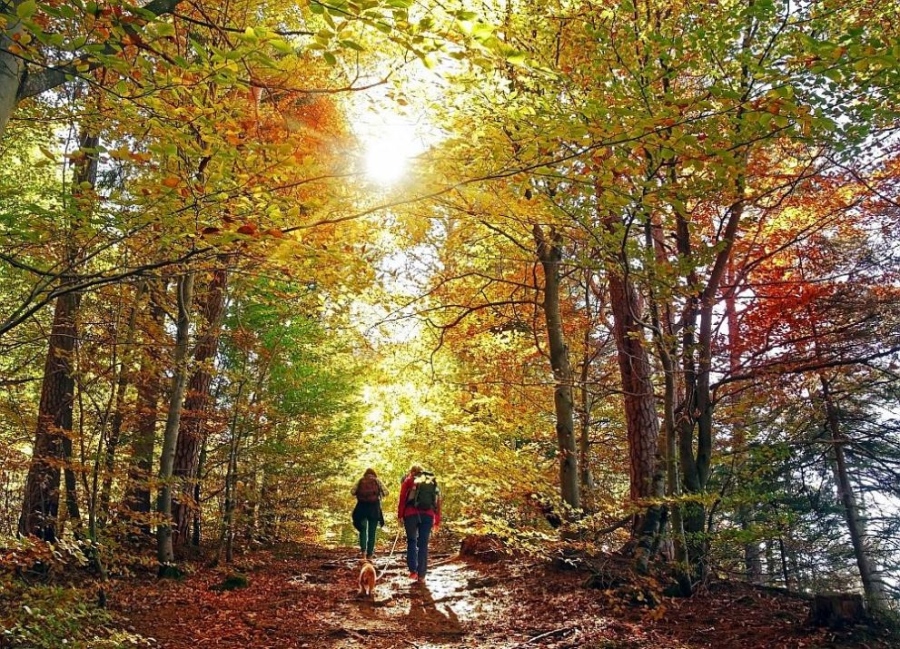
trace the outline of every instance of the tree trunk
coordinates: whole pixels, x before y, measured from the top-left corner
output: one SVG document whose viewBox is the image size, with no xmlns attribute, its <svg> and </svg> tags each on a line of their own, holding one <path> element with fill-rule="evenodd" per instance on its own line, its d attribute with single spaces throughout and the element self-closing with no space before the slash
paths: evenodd
<svg viewBox="0 0 900 649">
<path fill-rule="evenodd" d="M 75 386 L 73 373 L 77 330 L 76 322 L 81 296 L 74 291 L 57 297 L 44 372 L 32 458 L 24 488 L 22 512 L 19 523 L 19 532 L 24 535 L 33 535 L 47 541 L 54 541 L 57 536 L 57 521 L 59 510 L 60 470 L 71 460 L 74 392 Z M 79 204 L 81 184 L 86 182 L 94 185 L 97 172 L 97 159 L 95 153 L 87 153 L 75 168 L 72 181 L 76 189 L 72 197 L 76 213 L 66 250 L 66 266 L 72 269 L 77 267 L 79 259 L 76 237 L 80 218 L 77 212 L 85 206 Z M 5 86 L 17 71 L 5 60 L 6 52 L 0 52 L 0 110 L 3 109 Z M 74 474 L 67 473 L 67 501 L 72 517 L 78 519 Z M 79 139 L 80 150 L 96 148 L 99 138 L 84 132 Z M 20 29 L 17 22 L 2 36 Z M 0 130 L 6 124 L 0 113 Z M 90 195 L 86 198 L 89 203 L 93 200 Z"/>
<path fill-rule="evenodd" d="M 659 422 L 656 409 L 657 405 L 652 380 L 652 369 L 646 347 L 643 326 L 639 319 L 643 311 L 640 298 L 629 275 L 628 261 L 622 251 L 606 264 L 615 341 L 622 385 L 630 464 L 630 497 L 635 504 L 641 504 L 652 498 L 661 498 L 664 494 L 664 481 L 659 479 L 658 464 Z M 649 561 L 646 551 L 651 546 L 658 529 L 661 513 L 658 506 L 650 506 L 644 516 L 635 516 L 632 533 L 638 540 L 635 556 L 636 565 L 639 570 L 645 570 Z M 603 227 L 614 237 L 624 236 L 617 219 L 611 215 L 603 217 Z"/>
<path fill-rule="evenodd" d="M 194 484 L 194 502 L 198 504 L 192 513 L 192 529 L 191 544 L 195 547 L 199 547 L 201 542 L 202 530 L 202 519 L 201 510 L 199 505 L 201 501 L 201 482 L 207 459 L 208 436 L 204 436 L 202 440 L 197 469 L 197 478 Z"/>
<path fill-rule="evenodd" d="M 19 87 L 25 72 L 25 63 L 22 57 L 11 52 L 10 47 L 24 31 L 21 21 L 17 19 L 16 9 L 22 4 L 24 0 L 13 0 L 5 4 L 5 14 L 11 18 L 0 36 L 0 137 L 2 137 L 17 103 Z"/>
<path fill-rule="evenodd" d="M 819 375 L 826 412 L 826 423 L 833 449 L 834 459 L 834 472 L 837 488 L 837 493 L 843 506 L 845 518 L 862 584 L 866 597 L 873 609 L 880 609 L 886 600 L 882 584 L 878 578 L 867 548 L 865 523 L 861 516 L 847 469 L 844 450 L 847 440 L 841 429 L 837 408 L 832 396 L 829 382 L 824 376 Z"/>
<path fill-rule="evenodd" d="M 59 511 L 59 493 L 61 469 L 66 459 L 64 439 L 72 435 L 74 382 L 72 374 L 72 362 L 77 331 L 75 321 L 79 298 L 74 294 L 68 294 L 57 298 L 44 372 L 36 432 L 31 461 L 25 483 L 23 505 L 18 532 L 24 535 L 33 535 L 46 541 L 55 541 L 57 537 L 57 519 Z"/>
<path fill-rule="evenodd" d="M 133 513 L 138 515 L 139 526 L 144 534 L 150 535 L 149 515 L 152 501 L 150 488 L 160 397 L 162 389 L 162 365 L 158 351 L 166 334 L 163 329 L 164 321 L 164 310 L 161 305 L 167 287 L 162 282 L 150 285 L 149 296 L 149 311 L 150 319 L 148 323 L 150 334 L 143 348 L 140 372 L 141 380 L 136 382 L 137 396 L 135 433 L 131 442 L 132 460 L 129 468 L 128 489 L 125 499 L 125 505 Z"/>
<path fill-rule="evenodd" d="M 580 420 L 579 453 L 578 462 L 580 470 L 580 486 L 583 494 L 589 494 L 595 487 L 590 461 L 591 447 L 591 431 L 593 424 L 592 414 L 594 398 L 591 392 L 589 379 L 591 365 L 596 355 L 592 351 L 591 328 L 587 327 L 584 334 L 583 343 L 583 352 L 580 370 L 580 383 L 579 387 L 580 399 Z M 590 316 L 591 310 L 592 287 L 590 277 L 586 275 L 585 282 L 585 310 Z"/>
<path fill-rule="evenodd" d="M 105 526 L 110 512 L 111 494 L 114 476 L 115 458 L 125 417 L 126 402 L 125 397 L 131 382 L 131 368 L 137 316 L 140 301 L 146 286 L 142 283 L 137 289 L 131 309 L 127 326 L 124 345 L 124 349 L 120 354 L 120 358 L 114 405 L 109 431 L 106 437 L 103 478 L 99 498 L 97 517 L 100 525 Z"/>
<path fill-rule="evenodd" d="M 178 314 L 174 360 L 174 372 L 161 454 L 159 475 L 160 489 L 157 510 L 161 519 L 157 529 L 157 553 L 161 574 L 165 574 L 174 561 L 172 513 L 173 471 L 175 453 L 188 370 L 187 366 L 190 323 L 190 314 L 194 277 L 192 271 L 179 278 L 177 285 L 177 302 Z"/>
<path fill-rule="evenodd" d="M 634 287 L 621 268 L 612 268 L 609 277 L 610 303 L 614 321 L 614 332 L 617 348 L 617 356 L 622 381 L 630 460 L 630 495 L 633 500 L 638 501 L 654 496 L 653 479 L 655 472 L 659 433 L 659 423 L 656 411 L 656 402 L 651 376 L 651 367 L 643 336 L 643 327 L 636 317 L 641 311 L 640 301 Z"/>
<path fill-rule="evenodd" d="M 543 309 L 548 332 L 550 360 L 555 381 L 554 402 L 556 417 L 557 448 L 560 459 L 560 482 L 562 499 L 575 510 L 581 507 L 577 461 L 577 452 L 574 425 L 573 374 L 565 341 L 560 311 L 560 264 L 562 256 L 561 238 L 552 230 L 548 241 L 539 225 L 535 225 L 533 231 L 537 254 L 543 268 L 545 279 Z"/>
<path fill-rule="evenodd" d="M 670 514 L 674 554 L 676 563 L 675 574 L 682 595 L 689 596 L 693 590 L 689 572 L 686 567 L 688 563 L 688 556 L 685 542 L 682 509 L 680 502 L 681 486 L 678 468 L 676 405 L 678 398 L 677 352 L 675 330 L 673 322 L 672 307 L 657 298 L 656 268 L 651 266 L 650 297 L 650 309 L 654 340 L 664 379 L 663 406 L 663 416 L 665 476 L 666 485 L 665 492 L 669 500 L 668 510 Z M 667 266 L 667 261 L 662 228 L 648 217 L 645 229 L 645 244 L 648 249 L 652 249 L 657 263 L 662 267 Z"/>
<path fill-rule="evenodd" d="M 237 476 L 237 468 L 238 454 L 241 436 L 239 430 L 240 413 L 244 388 L 244 380 L 239 383 L 234 405 L 234 410 L 231 423 L 231 440 L 228 457 L 224 488 L 224 508 L 222 530 L 219 547 L 219 555 L 224 551 L 226 563 L 232 563 L 234 546 L 234 518 Z"/>
<path fill-rule="evenodd" d="M 173 473 L 179 481 L 179 495 L 174 506 L 175 546 L 186 546 L 190 540 L 191 523 L 197 504 L 195 500 L 196 485 L 200 451 L 206 432 L 206 419 L 211 401 L 210 394 L 215 356 L 217 352 L 222 319 L 224 311 L 227 274 L 226 269 L 216 269 L 204 297 L 202 313 L 206 329 L 198 341 L 194 354 L 194 371 L 188 386 L 181 423 L 178 434 Z"/>
</svg>

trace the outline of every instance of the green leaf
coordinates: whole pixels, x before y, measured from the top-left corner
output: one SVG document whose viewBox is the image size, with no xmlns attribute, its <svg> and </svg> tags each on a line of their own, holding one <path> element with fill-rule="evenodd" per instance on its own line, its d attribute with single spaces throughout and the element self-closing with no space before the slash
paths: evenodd
<svg viewBox="0 0 900 649">
<path fill-rule="evenodd" d="M 495 28 L 491 25 L 483 23 L 476 23 L 472 28 L 472 36 L 478 40 L 484 40 L 490 37 L 493 33 Z"/>
<path fill-rule="evenodd" d="M 526 53 L 518 51 L 514 51 L 506 55 L 506 59 L 510 64 L 518 66 L 524 66 L 526 59 Z"/>
<path fill-rule="evenodd" d="M 323 52 L 323 57 L 328 64 L 333 66 L 337 64 L 337 59 L 333 53 L 329 51 Z"/>
<path fill-rule="evenodd" d="M 294 47 L 289 43 L 281 39 L 276 38 L 271 41 L 271 45 L 275 50 L 284 54 L 290 54 L 294 52 Z"/>
<path fill-rule="evenodd" d="M 37 10 L 36 0 L 27 0 L 21 3 L 16 9 L 16 15 L 23 20 L 30 18 Z"/>
<path fill-rule="evenodd" d="M 172 37 L 176 35 L 175 27 L 171 24 L 166 22 L 160 22 L 155 25 L 156 34 L 160 37 Z"/>
</svg>

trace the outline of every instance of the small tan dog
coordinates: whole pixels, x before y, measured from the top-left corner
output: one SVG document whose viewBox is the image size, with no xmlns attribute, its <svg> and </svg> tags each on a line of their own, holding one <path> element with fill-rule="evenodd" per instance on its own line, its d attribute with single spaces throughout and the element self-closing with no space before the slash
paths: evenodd
<svg viewBox="0 0 900 649">
<path fill-rule="evenodd" d="M 366 558 L 360 561 L 359 586 L 359 594 L 374 598 L 374 590 L 376 582 L 376 571 L 372 562 Z"/>
</svg>

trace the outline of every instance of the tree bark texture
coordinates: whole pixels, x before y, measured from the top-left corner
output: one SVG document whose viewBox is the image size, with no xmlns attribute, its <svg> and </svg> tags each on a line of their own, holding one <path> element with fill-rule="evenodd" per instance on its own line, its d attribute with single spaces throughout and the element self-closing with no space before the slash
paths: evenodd
<svg viewBox="0 0 900 649">
<path fill-rule="evenodd" d="M 13 0 L 7 4 L 7 9 L 3 12 L 13 17 L 0 36 L 0 138 L 4 134 L 9 120 L 17 104 L 19 88 L 25 73 L 25 64 L 23 58 L 10 52 L 10 47 L 23 32 L 23 27 L 21 21 L 15 18 L 17 8 L 23 4 L 22 0 Z"/>
<path fill-rule="evenodd" d="M 174 486 L 172 482 L 174 460 L 188 371 L 187 365 L 190 324 L 190 315 L 194 277 L 190 272 L 178 279 L 176 291 L 178 313 L 174 361 L 174 371 L 161 453 L 159 477 L 160 487 L 157 510 L 161 518 L 157 531 L 157 553 L 161 574 L 174 562 L 172 507 Z"/>
<path fill-rule="evenodd" d="M 551 229 L 549 241 L 539 225 L 534 225 L 533 233 L 538 257 L 543 267 L 545 279 L 543 309 L 548 332 L 550 360 L 555 382 L 554 399 L 556 419 L 557 449 L 560 455 L 560 482 L 562 499 L 573 508 L 581 508 L 578 468 L 578 461 L 574 423 L 573 374 L 564 335 L 560 310 L 560 265 L 562 257 L 562 246 L 559 234 Z"/>
<path fill-rule="evenodd" d="M 56 540 L 59 508 L 60 474 L 72 456 L 73 407 L 75 390 L 74 373 L 75 348 L 77 337 L 77 315 L 81 299 L 79 293 L 71 292 L 57 297 L 45 364 L 32 458 L 24 488 L 22 512 L 19 523 L 19 532 L 49 541 Z M 83 157 L 75 168 L 72 181 L 76 189 L 72 197 L 76 211 L 73 220 L 73 231 L 66 245 L 67 265 L 71 268 L 78 266 L 79 256 L 75 235 L 79 229 L 80 211 L 84 206 L 88 211 L 93 201 L 91 194 L 85 199 L 79 194 L 82 183 L 95 184 L 97 171 L 97 156 L 90 153 Z M 75 519 L 79 519 L 74 476 L 67 471 L 67 503 L 70 515 Z M 85 131 L 79 138 L 80 150 L 92 150 L 98 143 L 98 137 Z M 12 71 L 0 55 L 0 94 Z M 0 129 L 5 123 L 0 118 Z"/>
<path fill-rule="evenodd" d="M 211 403 L 210 390 L 212 381 L 214 360 L 217 352 L 225 300 L 227 273 L 225 269 L 216 269 L 203 298 L 202 316 L 205 323 L 205 329 L 197 343 L 194 354 L 194 370 L 188 386 L 179 430 L 173 470 L 173 475 L 179 480 L 179 493 L 173 508 L 176 546 L 187 545 L 191 537 L 191 521 L 197 507 L 196 496 L 196 485 L 200 451 L 206 433 L 206 420 Z"/>
<path fill-rule="evenodd" d="M 609 276 L 610 302 L 614 320 L 614 334 L 617 346 L 617 356 L 622 382 L 628 437 L 630 464 L 630 494 L 633 501 L 652 497 L 659 438 L 659 424 L 648 352 L 646 348 L 642 327 L 636 316 L 640 313 L 640 301 L 633 285 L 622 273 L 621 269 L 613 269 Z"/>
<path fill-rule="evenodd" d="M 61 471 L 65 462 L 64 439 L 72 434 L 74 382 L 72 371 L 77 330 L 75 320 L 78 298 L 74 293 L 57 298 L 44 372 L 32 458 L 25 484 L 23 506 L 19 524 L 19 532 L 24 535 L 33 535 L 46 541 L 54 541 L 57 536 L 57 519 L 59 511 L 59 492 Z"/>
</svg>

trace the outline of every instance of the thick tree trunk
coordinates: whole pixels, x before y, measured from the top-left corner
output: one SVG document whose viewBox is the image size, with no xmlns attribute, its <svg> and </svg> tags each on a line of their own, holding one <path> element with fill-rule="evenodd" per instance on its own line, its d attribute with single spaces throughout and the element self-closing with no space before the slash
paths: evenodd
<svg viewBox="0 0 900 649">
<path fill-rule="evenodd" d="M 22 513 L 19 524 L 19 532 L 24 535 L 33 535 L 48 542 L 57 539 L 57 519 L 59 511 L 59 492 L 61 471 L 66 459 L 64 440 L 72 434 L 74 382 L 72 374 L 75 342 L 77 333 L 75 320 L 79 298 L 73 293 L 57 298 L 44 372 L 35 438 L 31 462 L 25 483 Z"/>
<path fill-rule="evenodd" d="M 645 345 L 642 326 L 636 315 L 642 312 L 637 293 L 630 281 L 622 275 L 621 269 L 613 269 L 609 275 L 610 302 L 614 320 L 614 332 L 617 348 L 617 356 L 621 376 L 628 437 L 630 464 L 630 495 L 632 500 L 639 501 L 656 495 L 653 488 L 659 437 L 659 424 L 648 353 Z"/>
<path fill-rule="evenodd" d="M 56 540 L 61 467 L 67 466 L 73 452 L 71 444 L 75 384 L 73 375 L 77 329 L 76 322 L 81 296 L 74 291 L 57 297 L 44 372 L 32 458 L 24 488 L 22 512 L 19 523 L 19 533 L 26 535 L 33 535 L 48 541 Z M 97 169 L 96 154 L 90 153 L 81 159 L 72 178 L 76 190 L 72 197 L 75 209 L 89 208 L 94 199 L 89 194 L 83 205 L 79 194 L 82 183 L 95 184 Z M 70 476 L 67 470 L 67 502 L 71 517 L 78 519 L 74 473 Z M 67 244 L 67 266 L 74 269 L 78 264 L 77 244 L 74 240 L 79 220 L 76 212 L 74 232 Z M 0 102 L 6 84 L 15 70 L 7 66 L 0 51 Z M 84 132 L 79 140 L 80 150 L 93 149 L 98 145 L 98 137 Z M 0 129 L 6 123 L 0 119 Z"/>
<path fill-rule="evenodd" d="M 700 283 L 692 266 L 686 277 L 687 285 L 700 292 L 686 304 L 682 324 L 682 365 L 685 387 L 684 400 L 679 425 L 679 456 L 684 488 L 687 495 L 695 495 L 697 500 L 687 500 L 684 509 L 684 525 L 689 557 L 694 580 L 700 581 L 707 570 L 706 509 L 701 499 L 706 490 L 711 466 L 713 439 L 712 418 L 714 406 L 710 386 L 712 351 L 712 331 L 715 307 L 720 287 L 730 259 L 736 233 L 745 208 L 744 196 L 745 182 L 741 175 L 735 182 L 735 201 L 729 208 L 727 221 L 720 240 L 722 245 L 716 256 L 705 285 L 699 291 Z M 686 262 L 693 263 L 693 250 L 688 221 L 678 217 L 676 237 L 679 253 Z"/>
<path fill-rule="evenodd" d="M 639 319 L 643 312 L 640 297 L 629 275 L 628 259 L 621 253 L 607 263 L 607 271 L 611 310 L 613 315 L 613 331 L 617 349 L 617 358 L 621 377 L 630 461 L 630 498 L 636 503 L 646 503 L 650 498 L 659 499 L 664 495 L 664 482 L 659 466 L 658 449 L 660 429 L 650 361 L 643 326 Z M 632 533 L 637 539 L 635 559 L 637 570 L 646 570 L 650 558 L 647 552 L 659 530 L 661 511 L 659 505 L 650 505 L 643 516 L 635 516 Z M 612 237 L 623 236 L 618 220 L 612 214 L 603 218 L 603 226 Z"/>
<path fill-rule="evenodd" d="M 10 48 L 24 31 L 20 20 L 14 19 L 17 15 L 16 10 L 23 2 L 23 0 L 13 0 L 5 4 L 6 8 L 4 14 L 13 17 L 0 35 L 0 138 L 5 133 L 5 129 L 18 101 L 18 93 L 25 70 L 24 58 L 11 53 Z"/>
<path fill-rule="evenodd" d="M 204 297 L 202 313 L 206 328 L 198 341 L 194 354 L 194 371 L 188 386 L 175 454 L 173 473 L 180 483 L 179 495 L 174 506 L 175 546 L 187 545 L 190 539 L 191 522 L 197 507 L 196 498 L 197 475 L 200 451 L 206 432 L 206 420 L 211 400 L 210 394 L 213 372 L 213 364 L 218 347 L 222 318 L 224 311 L 227 273 L 224 268 L 215 270 Z"/>
<path fill-rule="evenodd" d="M 194 272 L 190 272 L 178 279 L 177 288 L 177 302 L 178 314 L 174 360 L 174 371 L 160 461 L 159 481 L 160 487 L 157 510 L 161 519 L 157 529 L 157 553 L 161 574 L 165 574 L 170 565 L 174 563 L 172 511 L 173 477 L 174 460 L 188 371 L 187 365 L 190 324 L 190 313 L 193 290 Z"/>
<path fill-rule="evenodd" d="M 562 499 L 575 510 L 581 507 L 574 420 L 573 375 L 564 335 L 560 311 L 560 264 L 562 256 L 561 242 L 558 233 L 551 231 L 548 241 L 539 225 L 535 225 L 533 231 L 537 254 L 543 268 L 545 279 L 543 309 L 548 332 L 550 360 L 555 382 L 554 401 L 556 420 L 557 448 L 560 459 L 560 482 Z"/>
</svg>

